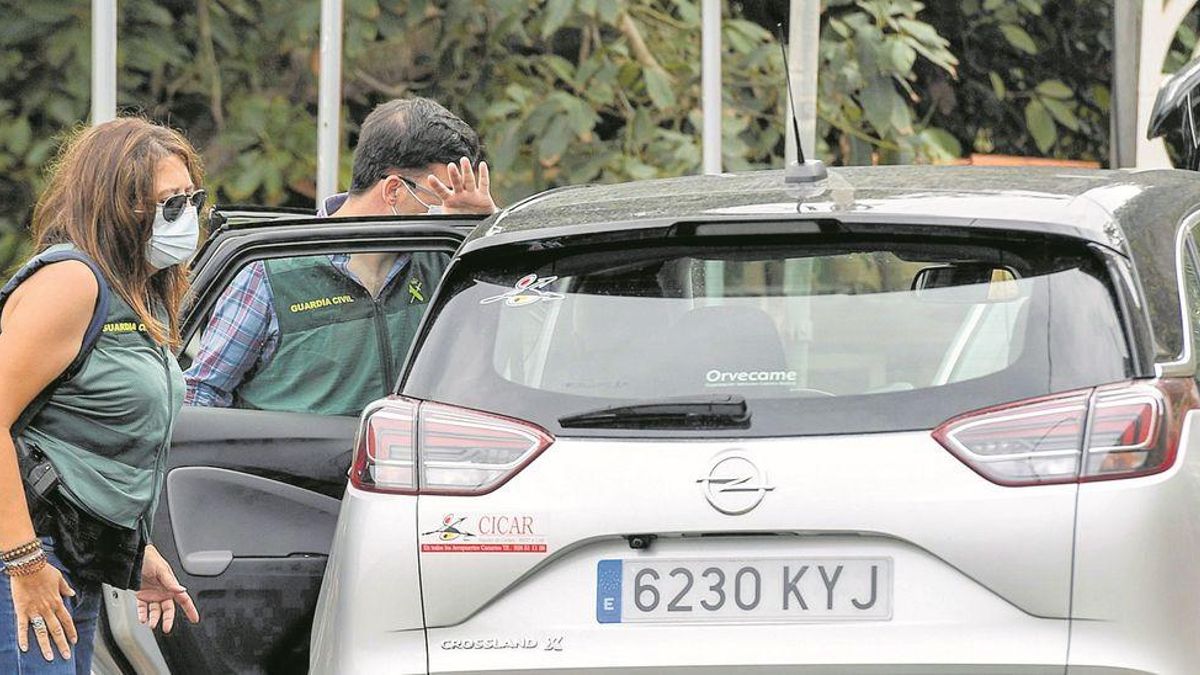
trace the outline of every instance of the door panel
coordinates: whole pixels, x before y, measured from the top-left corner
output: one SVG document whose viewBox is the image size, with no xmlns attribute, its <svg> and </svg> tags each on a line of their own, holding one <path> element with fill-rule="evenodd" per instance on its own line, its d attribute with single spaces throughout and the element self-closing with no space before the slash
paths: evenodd
<svg viewBox="0 0 1200 675">
<path fill-rule="evenodd" d="M 198 626 L 178 622 L 171 636 L 158 638 L 160 647 L 173 672 L 302 672 L 306 668 L 309 628 L 334 529 L 356 423 L 355 418 L 316 418 L 300 414 L 190 407 L 183 410 L 177 426 L 154 531 L 154 542 L 193 596 L 203 618 Z"/>
<path fill-rule="evenodd" d="M 169 467 L 196 466 L 219 467 L 294 485 L 339 500 L 345 486 L 357 420 L 350 417 L 324 417 L 293 413 L 196 407 L 184 407 L 174 433 Z"/>
<path fill-rule="evenodd" d="M 204 467 L 181 467 L 172 471 L 168 480 L 170 521 L 183 567 L 190 574 L 198 576 L 217 576 L 235 559 L 261 557 L 284 557 L 327 553 L 336 523 L 339 501 L 286 483 L 223 469 Z"/>
</svg>

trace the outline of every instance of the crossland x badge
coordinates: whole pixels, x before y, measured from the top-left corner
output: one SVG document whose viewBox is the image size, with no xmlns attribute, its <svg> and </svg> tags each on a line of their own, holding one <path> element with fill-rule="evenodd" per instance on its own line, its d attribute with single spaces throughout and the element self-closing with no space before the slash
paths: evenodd
<svg viewBox="0 0 1200 675">
<path fill-rule="evenodd" d="M 754 509 L 763 499 L 766 493 L 775 489 L 767 483 L 766 474 L 747 458 L 737 454 L 724 454 L 718 456 L 714 461 L 706 477 L 697 479 L 697 483 L 702 484 L 706 499 L 716 510 L 729 515 L 741 515 Z"/>
</svg>

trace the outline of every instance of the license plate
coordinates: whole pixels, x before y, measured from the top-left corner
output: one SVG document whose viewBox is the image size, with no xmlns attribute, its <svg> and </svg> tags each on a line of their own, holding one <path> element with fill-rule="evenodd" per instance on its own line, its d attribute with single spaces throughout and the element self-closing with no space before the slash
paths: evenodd
<svg viewBox="0 0 1200 675">
<path fill-rule="evenodd" d="M 868 620 L 889 620 L 892 615 L 892 558 L 798 558 L 639 560 L 608 559 L 599 561 L 597 571 L 597 619 L 599 623 L 665 622 L 800 622 Z"/>
</svg>

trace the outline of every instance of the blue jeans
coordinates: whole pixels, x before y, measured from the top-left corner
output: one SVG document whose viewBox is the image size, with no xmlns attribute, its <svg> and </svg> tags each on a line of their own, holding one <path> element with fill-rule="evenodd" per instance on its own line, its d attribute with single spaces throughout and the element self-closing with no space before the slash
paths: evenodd
<svg viewBox="0 0 1200 675">
<path fill-rule="evenodd" d="M 102 599 L 102 589 L 100 584 L 83 585 L 74 580 L 64 568 L 54 552 L 52 539 L 45 536 L 42 540 L 50 563 L 60 570 L 76 593 L 75 597 L 63 597 L 64 602 L 73 619 L 78 636 L 78 643 L 72 646 L 70 660 L 64 660 L 51 641 L 56 660 L 49 662 L 45 660 L 31 630 L 29 636 L 28 651 L 21 652 L 18 645 L 16 617 L 12 596 L 11 579 L 0 571 L 0 673 L 16 675 L 89 675 L 94 648 L 94 642 Z"/>
</svg>

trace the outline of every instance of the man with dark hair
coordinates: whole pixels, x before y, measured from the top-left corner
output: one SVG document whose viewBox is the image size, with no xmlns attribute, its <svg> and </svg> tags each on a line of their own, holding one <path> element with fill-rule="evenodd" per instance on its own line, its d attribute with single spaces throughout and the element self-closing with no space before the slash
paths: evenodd
<svg viewBox="0 0 1200 675">
<path fill-rule="evenodd" d="M 472 169 L 479 159 L 480 143 L 477 134 L 469 125 L 434 101 L 425 98 L 395 99 L 377 106 L 364 121 L 354 155 L 350 192 L 328 197 L 317 215 L 377 215 L 398 212 L 403 191 L 415 201 L 409 213 L 429 212 L 434 213 L 491 213 L 495 208 L 489 191 L 487 163 L 480 163 L 478 181 Z"/>
<path fill-rule="evenodd" d="M 448 256 L 434 252 L 388 253 L 312 256 L 254 262 L 242 270 L 220 298 L 201 339 L 199 352 L 186 374 L 186 402 L 193 405 L 249 408 L 334 415 L 356 415 L 370 401 L 389 393 L 431 293 L 440 280 Z M 376 107 L 363 123 L 354 156 L 351 190 L 325 199 L 317 216 L 356 216 L 491 213 L 496 209 L 490 193 L 487 164 L 479 161 L 480 141 L 471 127 L 436 102 L 424 98 L 396 99 Z"/>
</svg>

